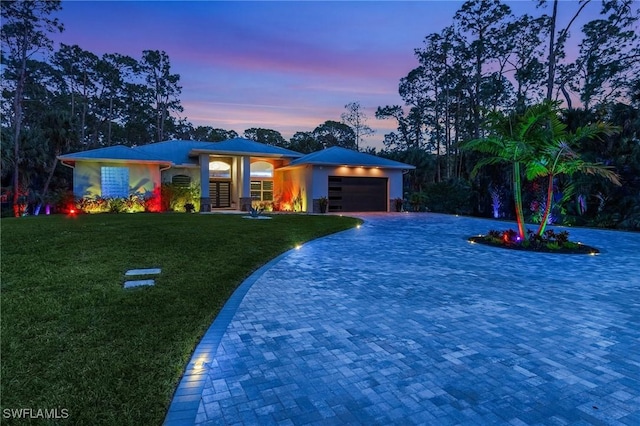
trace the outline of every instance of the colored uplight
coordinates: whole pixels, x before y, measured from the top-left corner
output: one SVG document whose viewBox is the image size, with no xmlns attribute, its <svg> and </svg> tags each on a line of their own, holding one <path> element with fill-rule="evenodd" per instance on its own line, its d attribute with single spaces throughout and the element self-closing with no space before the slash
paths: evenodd
<svg viewBox="0 0 640 426">
<path fill-rule="evenodd" d="M 76 214 L 76 210 L 72 208 L 72 209 L 69 210 L 69 214 L 74 215 Z"/>
</svg>

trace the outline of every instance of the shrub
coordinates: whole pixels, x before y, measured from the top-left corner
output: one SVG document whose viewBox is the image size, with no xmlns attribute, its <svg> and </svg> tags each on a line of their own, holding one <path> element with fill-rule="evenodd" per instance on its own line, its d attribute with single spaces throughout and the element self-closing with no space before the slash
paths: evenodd
<svg viewBox="0 0 640 426">
<path fill-rule="evenodd" d="M 161 187 L 161 202 L 163 211 L 185 211 L 185 204 L 193 204 L 194 208 L 196 211 L 200 209 L 200 190 L 199 186 L 192 184 L 188 186 L 178 185 L 171 183 L 163 183 Z"/>
<path fill-rule="evenodd" d="M 255 200 L 253 201 L 252 202 L 252 208 L 258 209 L 262 212 L 263 211 L 270 212 L 275 211 L 273 202 L 269 201 L 263 201 Z"/>
<path fill-rule="evenodd" d="M 443 213 L 458 214 L 471 214 L 473 211 L 471 200 L 471 189 L 468 183 L 463 180 L 451 180 L 446 182 L 441 182 L 430 185 L 425 189 L 424 193 L 426 206 L 430 211 Z"/>
</svg>

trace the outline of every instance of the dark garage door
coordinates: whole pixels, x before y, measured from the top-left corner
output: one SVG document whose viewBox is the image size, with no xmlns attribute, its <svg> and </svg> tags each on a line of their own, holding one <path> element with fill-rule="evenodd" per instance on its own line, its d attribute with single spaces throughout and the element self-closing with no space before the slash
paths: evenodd
<svg viewBox="0 0 640 426">
<path fill-rule="evenodd" d="M 329 176 L 328 185 L 329 211 L 337 212 L 340 211 L 346 212 L 367 211 L 387 211 L 388 196 L 387 195 L 387 178 L 361 177 L 351 177 Z"/>
</svg>

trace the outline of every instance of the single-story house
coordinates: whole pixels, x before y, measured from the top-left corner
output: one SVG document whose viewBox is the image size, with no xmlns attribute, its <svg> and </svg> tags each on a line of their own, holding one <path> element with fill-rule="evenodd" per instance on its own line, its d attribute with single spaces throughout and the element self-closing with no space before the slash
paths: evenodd
<svg viewBox="0 0 640 426">
<path fill-rule="evenodd" d="M 394 207 L 392 200 L 403 197 L 403 174 L 414 166 L 339 147 L 333 147 L 306 155 L 279 147 L 267 145 L 243 138 L 237 138 L 219 142 L 173 140 L 133 147 L 115 146 L 67 154 L 57 157 L 63 165 L 73 168 L 73 193 L 76 198 L 92 197 L 115 198 L 137 194 L 142 195 L 157 192 L 163 182 L 181 185 L 194 185 L 200 189 L 200 211 L 226 209 L 247 210 L 253 202 L 278 203 L 279 209 L 312 212 L 320 212 L 319 199 L 327 197 L 329 211 L 341 212 L 366 211 L 388 211 Z"/>
</svg>

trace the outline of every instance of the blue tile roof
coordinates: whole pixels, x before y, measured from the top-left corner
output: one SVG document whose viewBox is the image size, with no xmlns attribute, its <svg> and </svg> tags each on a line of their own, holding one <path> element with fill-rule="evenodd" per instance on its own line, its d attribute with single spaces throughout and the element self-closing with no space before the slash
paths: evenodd
<svg viewBox="0 0 640 426">
<path fill-rule="evenodd" d="M 283 157 L 296 158 L 302 157 L 304 154 L 276 146 L 260 143 L 249 139 L 241 138 L 235 138 L 219 142 L 211 143 L 209 146 L 201 148 L 197 148 L 198 151 L 208 151 L 225 154 L 245 154 Z"/>
<path fill-rule="evenodd" d="M 415 166 L 360 152 L 340 147 L 332 147 L 306 155 L 291 162 L 288 166 L 293 166 L 306 164 L 319 165 L 352 166 L 375 167 L 394 169 L 415 169 Z"/>
<path fill-rule="evenodd" d="M 214 143 L 203 141 L 179 140 L 170 140 L 151 144 L 138 146 L 135 149 L 157 158 L 161 158 L 175 165 L 181 165 L 190 164 L 197 165 L 198 161 L 197 157 L 190 157 L 190 152 L 195 149 L 204 149 L 205 147 L 209 147 Z"/>
<path fill-rule="evenodd" d="M 158 158 L 136 149 L 120 145 L 114 146 L 61 155 L 58 158 L 63 161 L 92 160 L 117 161 L 148 162 L 167 163 L 168 161 Z"/>
<path fill-rule="evenodd" d="M 62 155 L 57 158 L 61 160 L 73 161 L 86 160 L 120 161 L 170 163 L 174 165 L 198 165 L 197 153 L 203 153 L 237 155 L 248 155 L 274 157 L 296 158 L 303 157 L 301 153 L 275 146 L 268 145 L 242 138 L 235 138 L 226 141 L 216 142 L 181 140 L 172 140 L 133 147 L 127 147 L 121 145 Z"/>
</svg>

